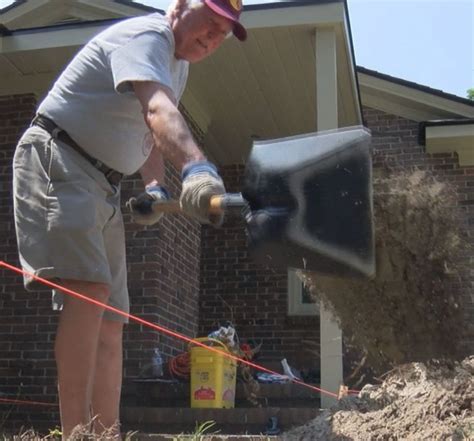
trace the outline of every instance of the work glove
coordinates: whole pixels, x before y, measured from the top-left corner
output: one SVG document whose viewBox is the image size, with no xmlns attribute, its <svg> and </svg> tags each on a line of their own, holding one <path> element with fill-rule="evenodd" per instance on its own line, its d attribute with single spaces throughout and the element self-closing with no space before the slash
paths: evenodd
<svg viewBox="0 0 474 441">
<path fill-rule="evenodd" d="M 222 180 L 218 173 L 215 165 L 207 161 L 197 161 L 189 163 L 183 167 L 181 178 L 182 178 L 182 190 L 179 202 L 182 210 L 189 215 L 195 218 L 200 222 L 206 224 L 210 224 L 216 227 L 220 226 L 223 221 L 223 214 L 214 215 L 209 212 L 209 208 L 210 200 L 212 196 L 225 194 L 225 188 Z"/>
<path fill-rule="evenodd" d="M 130 198 L 127 202 L 126 205 L 132 216 L 132 220 L 136 223 L 147 226 L 152 225 L 159 221 L 163 214 L 163 212 L 153 210 L 153 205 L 162 202 L 167 201 L 170 199 L 168 191 L 164 187 L 157 185 L 151 185 L 146 188 L 144 192 L 135 197 Z"/>
</svg>

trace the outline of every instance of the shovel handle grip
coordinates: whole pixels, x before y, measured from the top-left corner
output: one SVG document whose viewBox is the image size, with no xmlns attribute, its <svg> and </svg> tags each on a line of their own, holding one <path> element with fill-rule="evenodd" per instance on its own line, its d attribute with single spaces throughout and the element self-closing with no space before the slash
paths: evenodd
<svg viewBox="0 0 474 441">
<path fill-rule="evenodd" d="M 212 196 L 209 205 L 209 213 L 219 215 L 224 213 L 230 209 L 236 209 L 234 208 L 242 209 L 247 206 L 247 202 L 240 193 L 225 193 L 227 194 Z M 182 211 L 178 200 L 168 200 L 157 203 L 153 205 L 153 211 L 165 213 L 181 213 Z"/>
</svg>

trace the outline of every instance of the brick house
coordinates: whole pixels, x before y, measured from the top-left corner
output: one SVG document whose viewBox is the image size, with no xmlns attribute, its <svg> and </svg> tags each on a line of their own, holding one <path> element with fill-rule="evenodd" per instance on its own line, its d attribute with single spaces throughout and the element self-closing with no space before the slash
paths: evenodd
<svg viewBox="0 0 474 441">
<path fill-rule="evenodd" d="M 393 156 L 406 167 L 426 167 L 459 186 L 460 205 L 470 237 L 474 244 L 474 103 L 447 93 L 355 66 L 347 9 L 344 0 L 315 0 L 247 6 L 242 17 L 251 38 L 243 45 L 230 39 L 214 57 L 192 67 L 181 108 L 207 155 L 218 164 L 229 191 L 239 191 L 247 156 L 253 139 L 268 139 L 321 130 L 363 124 L 372 129 L 374 150 Z M 205 335 L 225 319 L 234 322 L 240 337 L 262 343 L 259 362 L 272 368 L 285 356 L 293 367 L 320 371 L 323 388 L 335 391 L 343 375 L 340 331 L 325 311 L 307 302 L 302 286 L 291 271 L 277 271 L 257 265 L 247 254 L 244 224 L 240 218 L 230 217 L 220 230 L 200 226 L 182 215 L 167 215 L 157 226 L 144 228 L 132 224 L 126 214 L 130 298 L 134 315 L 190 337 Z M 11 160 L 16 142 L 34 114 L 36 105 L 70 58 L 92 36 L 121 18 L 155 11 L 151 8 L 124 0 L 99 1 L 21 0 L 0 11 L 0 232 L 0 260 L 18 266 L 11 202 Z M 19 275 L 0 267 L 0 397 L 53 403 L 57 401 L 53 344 L 57 315 L 51 310 L 48 290 L 26 293 Z M 186 350 L 186 343 L 133 322 L 126 329 L 124 384 L 133 380 L 150 359 L 153 349 L 158 346 L 166 358 Z M 48 427 L 57 415 L 49 408 L 18 405 L 0 408 L 0 420 L 8 429 L 31 424 Z M 466 256 L 467 267 L 462 282 L 468 306 L 466 314 L 474 318 L 474 256 Z M 137 176 L 130 176 L 123 184 L 123 200 L 143 189 Z M 179 195 L 178 173 L 168 166 L 166 179 L 173 196 Z M 320 346 L 320 358 L 310 349 Z"/>
</svg>

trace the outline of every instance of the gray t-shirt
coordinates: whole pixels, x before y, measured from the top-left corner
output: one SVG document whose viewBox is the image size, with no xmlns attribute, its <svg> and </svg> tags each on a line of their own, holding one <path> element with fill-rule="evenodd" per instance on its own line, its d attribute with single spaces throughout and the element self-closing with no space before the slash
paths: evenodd
<svg viewBox="0 0 474 441">
<path fill-rule="evenodd" d="M 128 175 L 134 173 L 143 165 L 150 153 L 153 144 L 148 128 L 145 123 L 141 105 L 132 91 L 131 81 L 155 81 L 169 88 L 178 104 L 184 90 L 188 73 L 189 63 L 174 57 L 175 44 L 173 34 L 167 18 L 157 13 L 145 16 L 129 19 L 112 26 L 96 36 L 79 52 L 63 72 L 39 107 L 38 112 L 50 118 L 70 135 L 84 150 L 110 167 Z"/>
</svg>

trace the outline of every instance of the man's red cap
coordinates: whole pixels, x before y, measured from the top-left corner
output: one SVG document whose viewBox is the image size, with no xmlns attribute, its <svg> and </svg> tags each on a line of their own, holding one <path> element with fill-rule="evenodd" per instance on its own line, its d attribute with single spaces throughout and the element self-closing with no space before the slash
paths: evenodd
<svg viewBox="0 0 474 441">
<path fill-rule="evenodd" d="M 204 0 L 204 3 L 212 10 L 219 15 L 229 19 L 234 23 L 233 33 L 238 39 L 242 41 L 246 40 L 247 36 L 247 32 L 243 25 L 239 21 L 240 15 L 243 7 L 241 0 Z"/>
</svg>

